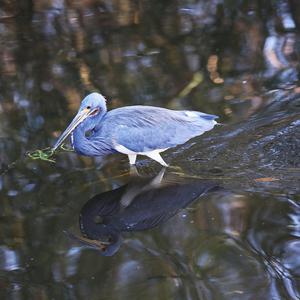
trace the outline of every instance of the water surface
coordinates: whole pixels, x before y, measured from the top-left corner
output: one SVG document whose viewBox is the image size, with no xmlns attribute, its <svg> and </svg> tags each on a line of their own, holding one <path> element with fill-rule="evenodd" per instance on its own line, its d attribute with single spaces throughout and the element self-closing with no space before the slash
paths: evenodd
<svg viewBox="0 0 300 300">
<path fill-rule="evenodd" d="M 162 1 L 119 2 L 101 1 L 67 2 L 51 0 L 30 2 L 5 1 L 0 7 L 0 224 L 0 299 L 295 299 L 300 299 L 299 184 L 300 104 L 299 67 L 299 10 L 297 1 Z M 27 159 L 25 153 L 29 150 L 40 149 L 52 145 L 76 112 L 82 98 L 91 91 L 99 91 L 107 97 L 109 109 L 126 105 L 141 104 L 202 111 L 218 115 L 224 125 L 164 154 L 164 159 L 173 166 L 160 177 L 161 168 L 154 162 L 140 157 L 137 166 L 140 177 L 130 174 L 127 158 L 117 154 L 106 158 L 92 159 L 69 153 L 60 153 L 55 164 Z M 98 228 L 108 224 L 114 229 L 105 235 Z M 108 252 L 107 245 L 116 245 Z"/>
</svg>

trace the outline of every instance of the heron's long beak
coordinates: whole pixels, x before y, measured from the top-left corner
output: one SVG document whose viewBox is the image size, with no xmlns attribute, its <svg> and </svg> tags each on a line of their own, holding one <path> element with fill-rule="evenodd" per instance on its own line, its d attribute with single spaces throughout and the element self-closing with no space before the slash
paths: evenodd
<svg viewBox="0 0 300 300">
<path fill-rule="evenodd" d="M 79 124 L 83 122 L 87 117 L 93 113 L 93 111 L 91 111 L 91 109 L 86 108 L 81 111 L 77 113 L 77 114 L 74 118 L 70 124 L 66 129 L 61 135 L 53 147 L 52 150 L 55 151 L 64 141 L 76 128 Z"/>
<path fill-rule="evenodd" d="M 94 240 L 84 237 L 80 237 L 68 231 L 64 231 L 64 233 L 68 235 L 71 239 L 75 240 L 86 246 L 93 248 L 101 249 L 102 250 L 106 250 L 106 248 L 112 243 L 110 242 L 106 242 L 99 240 Z"/>
</svg>

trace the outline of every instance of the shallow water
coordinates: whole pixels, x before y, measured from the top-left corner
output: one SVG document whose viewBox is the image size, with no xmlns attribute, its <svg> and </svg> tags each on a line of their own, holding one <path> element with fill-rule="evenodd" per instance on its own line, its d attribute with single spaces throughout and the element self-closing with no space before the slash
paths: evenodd
<svg viewBox="0 0 300 300">
<path fill-rule="evenodd" d="M 35 7 L 7 0 L 0 7 L 0 93 L 0 299 L 275 299 L 300 299 L 299 181 L 300 160 L 299 85 L 299 9 L 296 1 L 265 3 L 261 1 L 183 1 L 179 2 L 159 1 L 123 2 L 97 1 L 71 2 L 49 1 L 35 1 Z M 29 160 L 24 153 L 52 145 L 76 112 L 82 98 L 95 89 L 107 96 L 109 109 L 131 104 L 145 104 L 177 109 L 191 109 L 219 115 L 224 125 L 162 155 L 172 167 L 164 171 L 154 162 L 139 157 L 136 172 L 129 169 L 127 158 L 117 154 L 106 158 L 92 159 L 65 152 L 58 155 L 56 163 Z"/>
</svg>

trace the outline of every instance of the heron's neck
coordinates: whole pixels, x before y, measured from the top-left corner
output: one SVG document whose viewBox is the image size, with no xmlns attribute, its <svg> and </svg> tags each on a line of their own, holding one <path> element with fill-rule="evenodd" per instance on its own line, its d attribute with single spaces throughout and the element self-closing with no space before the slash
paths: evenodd
<svg viewBox="0 0 300 300">
<path fill-rule="evenodd" d="M 96 131 L 105 113 L 104 113 L 96 117 L 91 120 L 85 121 L 77 127 L 74 131 L 72 135 L 72 143 L 75 151 L 82 155 L 91 156 L 98 156 L 105 155 L 109 153 L 110 148 L 105 139 L 99 133 L 98 135 Z M 87 131 L 92 131 L 92 134 L 90 138 L 86 136 Z"/>
</svg>

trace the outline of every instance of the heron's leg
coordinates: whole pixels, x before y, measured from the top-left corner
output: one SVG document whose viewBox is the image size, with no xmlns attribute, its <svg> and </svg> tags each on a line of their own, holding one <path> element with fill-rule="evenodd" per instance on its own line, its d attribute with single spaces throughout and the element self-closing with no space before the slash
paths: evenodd
<svg viewBox="0 0 300 300">
<path fill-rule="evenodd" d="M 141 177 L 141 176 L 138 171 L 136 165 L 130 165 L 130 170 L 129 172 L 130 176 L 135 177 Z"/>
<path fill-rule="evenodd" d="M 137 155 L 135 154 L 128 154 L 129 161 L 130 165 L 135 165 Z"/>
<path fill-rule="evenodd" d="M 156 176 L 150 183 L 150 185 L 152 188 L 157 187 L 159 187 L 160 186 L 163 179 L 163 178 L 166 168 L 162 168 L 160 172 Z"/>
<path fill-rule="evenodd" d="M 129 189 L 125 191 L 125 192 L 122 196 L 120 200 L 121 208 L 123 209 L 129 206 L 137 195 L 138 193 L 139 195 L 139 189 L 134 188 L 132 189 L 129 188 Z"/>
<path fill-rule="evenodd" d="M 145 155 L 152 159 L 156 161 L 162 165 L 162 166 L 167 167 L 168 167 L 168 164 L 164 161 L 159 152 L 155 151 L 151 151 L 153 152 L 149 152 Z"/>
</svg>

